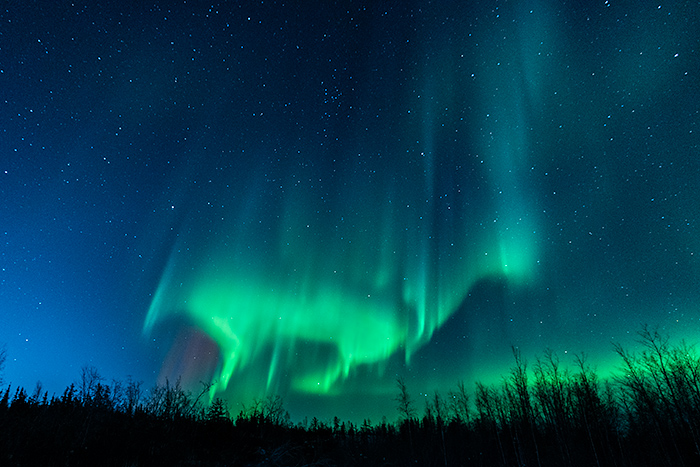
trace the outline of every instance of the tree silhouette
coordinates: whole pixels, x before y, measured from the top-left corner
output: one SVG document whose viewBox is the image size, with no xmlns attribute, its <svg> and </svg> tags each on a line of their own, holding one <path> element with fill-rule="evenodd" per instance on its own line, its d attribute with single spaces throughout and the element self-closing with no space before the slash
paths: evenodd
<svg viewBox="0 0 700 467">
<path fill-rule="evenodd" d="M 449 391 L 448 395 L 450 408 L 455 421 L 459 423 L 469 424 L 470 420 L 470 398 L 464 383 L 462 380 L 457 383 L 457 391 Z"/>
<path fill-rule="evenodd" d="M 368 418 L 358 427 L 337 417 L 321 420 L 314 416 L 311 423 L 290 424 L 281 396 L 269 395 L 255 400 L 232 421 L 225 400 L 217 398 L 207 405 L 208 386 L 196 397 L 176 382 L 159 385 L 142 394 L 141 383 L 131 380 L 106 383 L 94 367 L 83 367 L 80 380 L 66 389 L 60 397 L 50 397 L 39 386 L 30 397 L 25 388 L 5 388 L 0 393 L 0 465 L 70 465 L 74 466 L 175 465 L 488 465 L 588 466 L 699 466 L 698 425 L 700 418 L 700 356 L 694 347 L 683 342 L 674 346 L 667 336 L 645 327 L 638 334 L 640 347 L 637 353 L 615 346 L 623 368 L 611 378 L 601 381 L 582 355 L 576 355 L 570 369 L 549 349 L 529 369 L 524 358 L 514 349 L 515 364 L 499 384 L 488 386 L 478 382 L 471 396 L 461 380 L 446 399 L 436 391 L 427 399 L 425 415 L 419 420 L 404 379 L 397 378 L 396 408 L 400 415 L 393 425 L 385 417 L 375 426 Z"/>
<path fill-rule="evenodd" d="M 79 391 L 78 396 L 84 404 L 91 400 L 94 396 L 98 386 L 104 379 L 100 374 L 96 367 L 87 365 L 86 365 L 81 368 L 81 377 L 78 388 Z"/>
<path fill-rule="evenodd" d="M 1 347 L 0 348 L 0 385 L 1 387 L 4 383 L 4 369 L 6 362 L 7 355 L 6 348 L 7 347 L 3 346 Z"/>
<path fill-rule="evenodd" d="M 206 419 L 210 421 L 219 421 L 226 420 L 230 419 L 230 414 L 227 406 L 223 399 L 216 397 L 209 407 L 206 412 Z"/>
<path fill-rule="evenodd" d="M 396 396 L 397 408 L 401 420 L 408 421 L 414 419 L 416 413 L 414 406 L 403 377 L 398 377 L 396 381 L 400 393 Z"/>
</svg>

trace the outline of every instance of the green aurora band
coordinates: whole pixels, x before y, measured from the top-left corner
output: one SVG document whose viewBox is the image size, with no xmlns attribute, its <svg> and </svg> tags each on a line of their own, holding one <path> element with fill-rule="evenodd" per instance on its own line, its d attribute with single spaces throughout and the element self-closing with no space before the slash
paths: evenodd
<svg viewBox="0 0 700 467">
<path fill-rule="evenodd" d="M 427 185 L 440 185 L 423 179 L 424 190 L 404 190 L 400 203 L 391 191 L 369 197 L 379 203 L 358 196 L 343 209 L 352 213 L 353 221 L 344 226 L 319 221 L 316 203 L 300 194 L 282 202 L 288 205 L 287 214 L 273 225 L 273 242 L 255 228 L 238 228 L 238 242 L 191 242 L 204 248 L 194 255 L 192 248 L 176 244 L 147 315 L 144 330 L 149 334 L 157 323 L 179 315 L 204 332 L 220 347 L 221 361 L 211 395 L 226 389 L 234 374 L 269 354 L 265 392 L 279 388 L 279 378 L 289 378 L 290 389 L 303 393 L 329 393 L 361 364 L 379 368 L 395 353 L 403 351 L 407 363 L 458 308 L 474 285 L 484 278 L 506 278 L 517 285 L 530 279 L 536 264 L 536 233 L 521 195 L 513 192 L 510 205 L 495 206 L 498 215 L 479 222 L 445 214 L 460 208 L 437 203 L 437 193 L 427 193 Z M 359 193 L 378 191 L 375 182 L 354 180 Z M 246 224 L 239 216 L 238 226 Z M 358 204 L 369 206 L 360 211 Z"/>
<path fill-rule="evenodd" d="M 176 317 L 185 319 L 216 342 L 221 354 L 212 394 L 226 390 L 235 374 L 254 364 L 256 375 L 266 373 L 265 384 L 258 393 L 278 390 L 284 378 L 289 389 L 300 393 L 331 394 L 362 365 L 380 374 L 389 358 L 398 354 L 410 365 L 411 358 L 461 306 L 472 288 L 483 279 L 507 280 L 509 284 L 526 287 L 538 278 L 538 222 L 529 175 L 532 164 L 532 143 L 527 140 L 528 114 L 525 98 L 537 98 L 539 83 L 532 78 L 522 82 L 519 77 L 536 75 L 532 62 L 506 69 L 493 57 L 480 78 L 491 87 L 475 91 L 468 75 L 448 80 L 434 76 L 428 67 L 414 71 L 424 78 L 424 98 L 413 98 L 408 107 L 420 108 L 404 121 L 403 134 L 416 134 L 420 139 L 404 137 L 396 148 L 388 149 L 381 130 L 334 160 L 332 170 L 317 158 L 310 163 L 281 167 L 275 191 L 256 181 L 237 189 L 246 197 L 221 217 L 228 221 L 212 230 L 191 222 L 175 244 L 145 320 L 144 333 L 150 333 L 158 323 Z M 440 117 L 449 104 L 453 120 L 459 122 L 462 108 L 473 107 L 473 116 L 487 117 L 458 139 L 442 130 Z M 451 73 L 450 51 L 445 49 L 444 58 L 436 56 L 430 68 Z M 461 86 L 488 98 L 469 102 L 469 92 L 458 93 Z M 265 153 L 246 156 L 265 160 Z"/>
</svg>

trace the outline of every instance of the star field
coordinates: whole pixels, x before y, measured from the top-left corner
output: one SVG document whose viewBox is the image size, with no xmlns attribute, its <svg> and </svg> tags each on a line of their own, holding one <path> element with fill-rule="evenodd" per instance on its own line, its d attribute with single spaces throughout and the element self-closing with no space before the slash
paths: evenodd
<svg viewBox="0 0 700 467">
<path fill-rule="evenodd" d="M 459 381 L 496 381 L 510 367 L 512 344 L 532 358 L 548 347 L 563 356 L 585 351 L 603 372 L 616 367 L 611 342 L 633 345 L 635 332 L 644 322 L 691 341 L 700 336 L 698 219 L 700 214 L 698 6 L 691 2 L 599 2 L 576 6 L 557 2 L 321 2 L 177 3 L 169 6 L 43 2 L 7 4 L 0 13 L 0 343 L 7 346 L 6 382 L 31 388 L 38 381 L 56 393 L 78 378 L 82 365 L 95 365 L 108 379 L 132 376 L 150 386 L 167 377 L 194 387 L 206 380 L 235 407 L 265 393 L 282 394 L 293 417 L 393 418 L 396 376 L 402 376 L 415 394 L 445 392 Z"/>
</svg>

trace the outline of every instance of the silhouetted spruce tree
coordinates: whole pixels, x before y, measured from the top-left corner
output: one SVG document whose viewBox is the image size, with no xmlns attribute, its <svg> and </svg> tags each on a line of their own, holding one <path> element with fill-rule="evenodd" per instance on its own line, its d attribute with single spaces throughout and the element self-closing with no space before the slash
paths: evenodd
<svg viewBox="0 0 700 467">
<path fill-rule="evenodd" d="M 215 421 L 230 420 L 230 414 L 227 406 L 223 399 L 217 396 L 206 410 L 205 418 L 209 421 Z"/>
</svg>

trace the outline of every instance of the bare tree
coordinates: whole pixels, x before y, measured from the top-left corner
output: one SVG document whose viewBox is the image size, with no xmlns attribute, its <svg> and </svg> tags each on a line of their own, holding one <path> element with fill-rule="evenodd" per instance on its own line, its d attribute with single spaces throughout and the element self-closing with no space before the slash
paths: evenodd
<svg viewBox="0 0 700 467">
<path fill-rule="evenodd" d="M 4 374 L 4 369 L 6 361 L 7 355 L 6 348 L 4 345 L 0 350 L 0 386 L 3 384 L 4 380 L 3 376 Z"/>
<path fill-rule="evenodd" d="M 433 400 L 433 408 L 435 412 L 435 418 L 441 422 L 445 421 L 447 417 L 446 411 L 446 404 L 444 399 L 437 390 L 435 390 Z"/>
<path fill-rule="evenodd" d="M 455 419 L 460 422 L 467 424 L 469 423 L 470 416 L 469 407 L 469 395 L 466 389 L 463 381 L 459 381 L 457 385 L 457 391 L 450 391 L 448 395 L 450 402 L 450 408 Z"/>
<path fill-rule="evenodd" d="M 476 386 L 475 403 L 477 415 L 477 424 L 483 431 L 493 431 L 498 442 L 499 450 L 501 454 L 503 465 L 506 465 L 506 455 L 501 433 L 504 425 L 506 424 L 506 420 L 502 410 L 501 398 L 496 390 L 488 387 L 477 381 Z"/>
<path fill-rule="evenodd" d="M 36 383 L 35 389 L 31 399 L 35 401 L 35 402 L 39 402 L 40 398 L 41 398 L 43 386 L 42 382 L 39 379 Z"/>
<path fill-rule="evenodd" d="M 268 394 L 265 399 L 254 398 L 250 405 L 244 406 L 238 418 L 247 418 L 247 419 L 270 423 L 277 425 L 283 425 L 288 422 L 290 417 L 288 412 L 283 408 L 283 399 L 280 395 L 272 394 Z"/>
<path fill-rule="evenodd" d="M 125 391 L 125 409 L 127 413 L 132 413 L 140 406 L 142 398 L 143 392 L 141 387 L 143 382 L 139 381 L 134 381 L 130 375 L 127 380 L 127 385 Z"/>
<path fill-rule="evenodd" d="M 512 345 L 512 350 L 515 361 L 515 365 L 511 370 L 510 379 L 505 381 L 504 391 L 511 406 L 514 410 L 515 416 L 514 420 L 516 428 L 522 430 L 523 438 L 526 430 L 530 432 L 537 460 L 537 464 L 541 466 L 540 454 L 535 433 L 535 426 L 534 413 L 531 403 L 528 382 L 527 363 L 522 357 L 520 350 L 516 347 Z"/>
<path fill-rule="evenodd" d="M 83 403 L 85 403 L 92 399 L 98 387 L 104 379 L 99 373 L 96 367 L 87 365 L 82 367 L 81 372 L 81 379 L 79 385 L 79 397 Z"/>
<path fill-rule="evenodd" d="M 396 381 L 399 389 L 399 393 L 395 399 L 398 404 L 397 409 L 402 419 L 408 421 L 412 420 L 415 416 L 415 410 L 414 406 L 403 377 L 398 377 Z"/>
<path fill-rule="evenodd" d="M 265 399 L 262 404 L 263 417 L 268 421 L 276 425 L 282 425 L 286 418 L 286 411 L 283 407 L 283 401 L 282 396 L 270 394 Z"/>
<path fill-rule="evenodd" d="M 145 404 L 147 411 L 159 417 L 172 420 L 185 417 L 191 414 L 196 404 L 192 397 L 191 393 L 187 391 L 182 387 L 180 378 L 177 379 L 174 385 L 166 378 L 165 383 L 161 385 L 156 384 L 151 390 L 149 395 L 146 400 Z"/>
<path fill-rule="evenodd" d="M 123 385 L 122 381 L 112 378 L 110 404 L 113 409 L 118 410 L 124 410 L 125 402 L 125 389 Z"/>
<path fill-rule="evenodd" d="M 264 413 L 263 408 L 262 400 L 258 398 L 254 398 L 250 405 L 243 405 L 243 408 L 239 414 L 239 418 L 255 420 L 262 418 Z"/>
<path fill-rule="evenodd" d="M 415 416 L 415 409 L 403 377 L 398 377 L 396 381 L 399 389 L 399 393 L 395 399 L 398 404 L 397 406 L 402 422 L 401 427 L 407 427 L 411 453 L 413 453 L 412 431 L 411 427 Z"/>
</svg>

